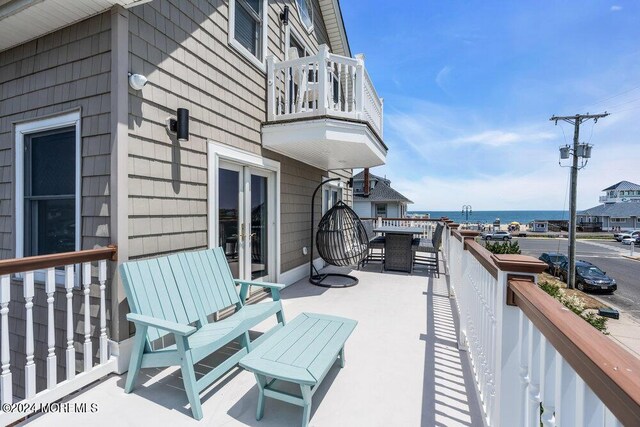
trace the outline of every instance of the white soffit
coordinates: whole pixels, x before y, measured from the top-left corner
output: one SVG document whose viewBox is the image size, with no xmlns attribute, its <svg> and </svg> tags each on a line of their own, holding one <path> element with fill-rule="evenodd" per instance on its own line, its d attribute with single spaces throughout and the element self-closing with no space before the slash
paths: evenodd
<svg viewBox="0 0 640 427">
<path fill-rule="evenodd" d="M 136 0 L 0 0 L 0 51 L 19 45 L 28 41 L 87 18 L 107 10 L 117 4 L 124 6 L 131 5 Z"/>
<path fill-rule="evenodd" d="M 385 163 L 387 150 L 366 124 L 356 123 L 335 119 L 315 119 L 317 120 L 266 124 L 262 127 L 262 139 L 263 147 L 323 170 L 335 170 L 377 166 Z"/>
</svg>

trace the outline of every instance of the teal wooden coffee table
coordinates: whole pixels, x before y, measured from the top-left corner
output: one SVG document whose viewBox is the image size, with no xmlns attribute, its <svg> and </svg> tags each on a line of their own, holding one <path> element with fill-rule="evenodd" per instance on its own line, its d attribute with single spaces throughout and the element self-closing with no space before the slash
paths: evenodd
<svg viewBox="0 0 640 427">
<path fill-rule="evenodd" d="M 239 365 L 255 374 L 259 389 L 259 395 L 256 419 L 260 420 L 264 413 L 264 398 L 269 397 L 303 407 L 303 427 L 308 425 L 310 417 L 312 396 L 336 360 L 340 360 L 341 368 L 345 365 L 344 348 L 345 343 L 357 324 L 355 320 L 321 314 L 303 313 L 280 329 L 240 360 Z M 280 391 L 276 388 L 278 380 L 300 385 L 300 396 Z"/>
</svg>

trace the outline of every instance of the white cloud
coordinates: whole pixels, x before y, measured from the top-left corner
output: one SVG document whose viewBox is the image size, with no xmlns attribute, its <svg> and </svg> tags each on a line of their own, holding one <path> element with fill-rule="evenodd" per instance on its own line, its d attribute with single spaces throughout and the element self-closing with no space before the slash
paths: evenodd
<svg viewBox="0 0 640 427">
<path fill-rule="evenodd" d="M 452 69 L 450 66 L 444 66 L 438 73 L 436 76 L 435 81 L 438 86 L 445 92 L 447 92 L 446 85 L 446 84 L 451 73 Z"/>
<path fill-rule="evenodd" d="M 616 12 L 622 10 L 622 6 L 618 5 L 612 5 L 610 9 L 612 12 Z"/>
<path fill-rule="evenodd" d="M 501 147 L 515 143 L 531 141 L 532 142 L 549 140 L 557 138 L 555 137 L 557 136 L 549 132 L 539 132 L 516 131 L 494 130 L 490 130 L 459 138 L 453 141 L 454 143 L 461 144 L 473 144 L 484 145 L 492 147 Z"/>
</svg>

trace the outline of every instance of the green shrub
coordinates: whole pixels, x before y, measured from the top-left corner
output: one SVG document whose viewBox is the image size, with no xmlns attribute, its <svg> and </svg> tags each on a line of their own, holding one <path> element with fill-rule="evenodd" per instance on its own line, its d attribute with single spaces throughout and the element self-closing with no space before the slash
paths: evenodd
<svg viewBox="0 0 640 427">
<path fill-rule="evenodd" d="M 521 250 L 520 250 L 518 241 L 513 241 L 497 242 L 485 241 L 485 248 L 491 252 L 495 254 L 521 254 Z"/>
<path fill-rule="evenodd" d="M 579 316 L 598 330 L 607 335 L 606 324 L 608 319 L 591 312 L 585 312 L 585 304 L 583 299 L 576 295 L 569 296 L 564 289 L 557 285 L 544 281 L 539 283 L 539 287 L 548 294 L 562 303 L 566 307 Z"/>
</svg>

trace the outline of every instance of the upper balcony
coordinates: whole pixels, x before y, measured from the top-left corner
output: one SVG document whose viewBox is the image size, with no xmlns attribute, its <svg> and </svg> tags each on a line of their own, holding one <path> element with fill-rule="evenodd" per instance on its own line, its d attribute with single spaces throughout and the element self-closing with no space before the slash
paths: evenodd
<svg viewBox="0 0 640 427">
<path fill-rule="evenodd" d="M 317 55 L 277 62 L 273 56 L 267 57 L 267 98 L 268 102 L 267 121 L 262 128 L 264 147 L 325 170 L 378 166 L 385 163 L 387 150 L 383 140 L 383 100 L 378 96 L 364 65 L 364 58 L 361 54 L 353 58 L 330 54 L 327 45 L 321 45 Z"/>
</svg>

